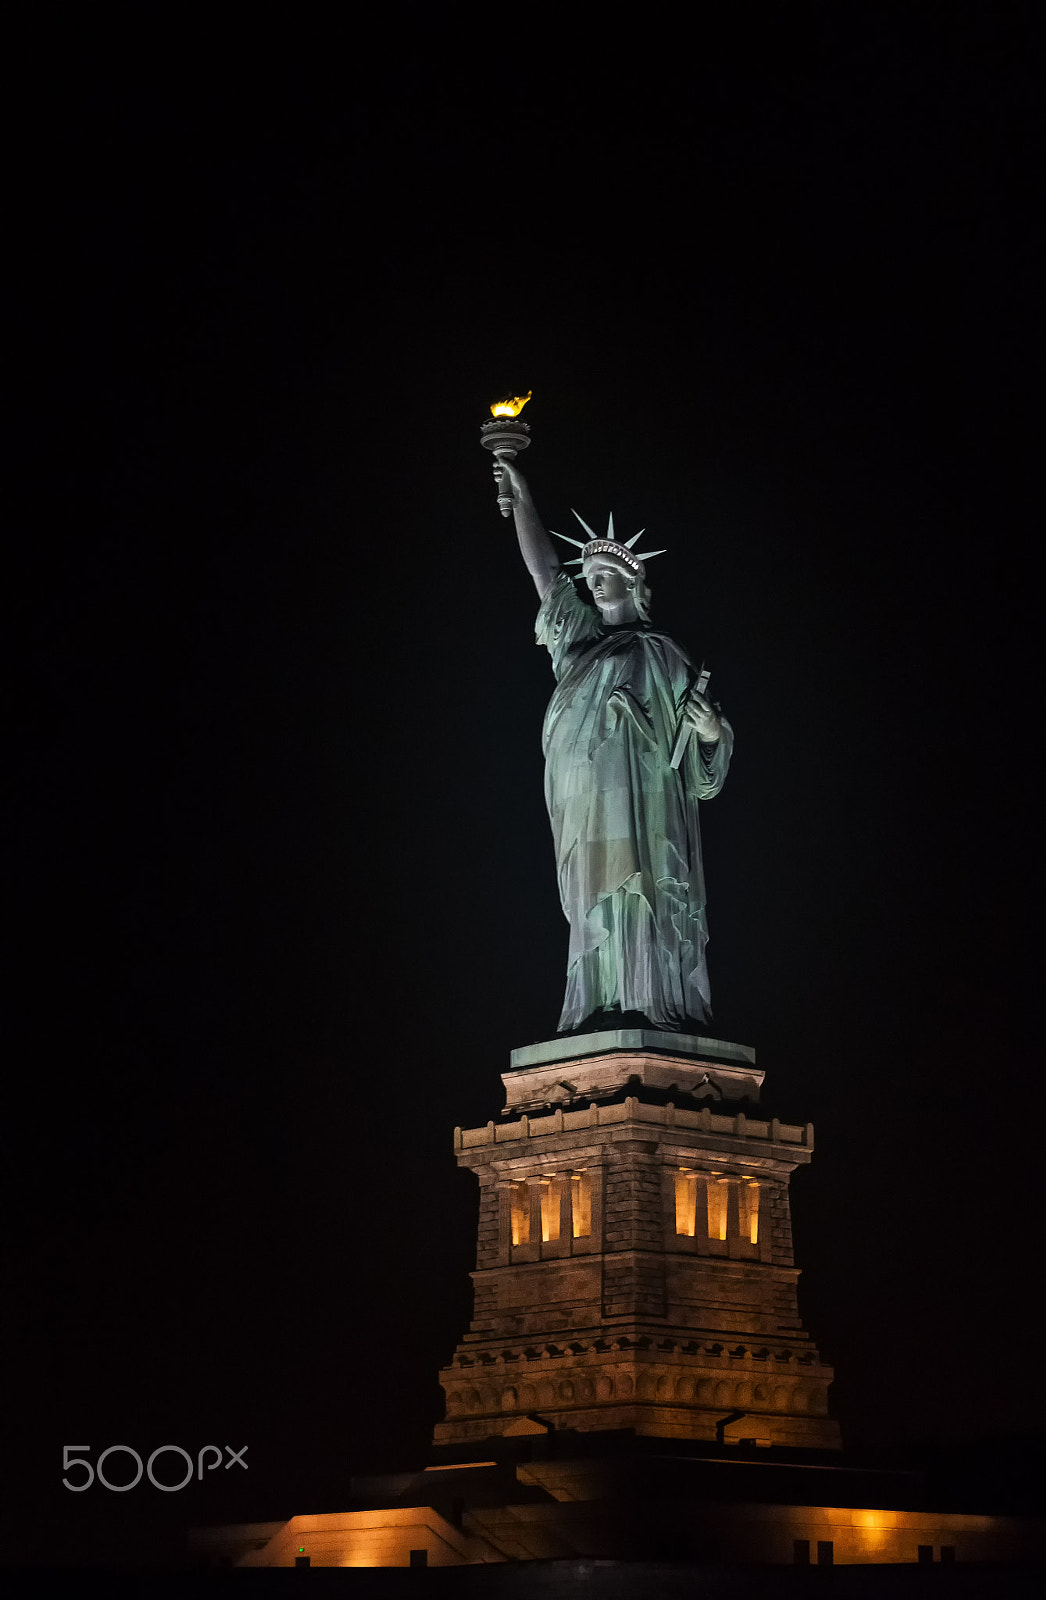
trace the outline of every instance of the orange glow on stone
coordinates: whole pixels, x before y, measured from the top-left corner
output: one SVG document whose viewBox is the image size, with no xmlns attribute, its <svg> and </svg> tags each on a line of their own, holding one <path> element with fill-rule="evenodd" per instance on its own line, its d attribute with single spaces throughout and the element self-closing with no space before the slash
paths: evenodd
<svg viewBox="0 0 1046 1600">
<path fill-rule="evenodd" d="M 675 1195 L 676 1235 L 694 1237 L 696 1229 L 696 1199 L 697 1185 L 696 1174 L 688 1170 L 682 1169 L 675 1175 Z"/>
<path fill-rule="evenodd" d="M 743 1234 L 753 1246 L 758 1243 L 759 1203 L 759 1185 L 754 1182 L 743 1184 L 741 1191 L 741 1228 Z"/>
<path fill-rule="evenodd" d="M 542 1242 L 557 1241 L 560 1236 L 559 1184 L 551 1179 L 546 1179 L 542 1181 L 541 1196 L 541 1230 Z"/>
<path fill-rule="evenodd" d="M 591 1176 L 589 1172 L 585 1171 L 571 1175 L 572 1233 L 574 1238 L 590 1237 L 591 1233 L 591 1217 L 592 1197 Z"/>
<path fill-rule="evenodd" d="M 728 1180 L 712 1176 L 708 1182 L 707 1188 L 708 1224 L 708 1237 L 713 1240 L 725 1241 L 727 1237 L 728 1207 Z"/>
<path fill-rule="evenodd" d="M 530 1243 L 530 1217 L 529 1194 L 525 1183 L 514 1183 L 511 1189 L 511 1239 L 514 1246 Z"/>
</svg>

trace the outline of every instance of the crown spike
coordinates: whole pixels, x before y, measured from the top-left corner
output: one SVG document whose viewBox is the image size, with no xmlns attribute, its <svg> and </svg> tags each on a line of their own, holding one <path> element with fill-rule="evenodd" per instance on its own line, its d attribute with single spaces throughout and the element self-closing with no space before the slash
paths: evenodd
<svg viewBox="0 0 1046 1600">
<path fill-rule="evenodd" d="M 555 536 L 567 542 L 580 549 L 584 549 L 584 542 L 574 539 L 569 536 L 560 534 L 553 529 L 548 531 Z"/>
<path fill-rule="evenodd" d="M 647 560 L 664 553 L 668 553 L 665 549 L 648 552 L 635 552 L 637 559 L 642 560 Z"/>
<path fill-rule="evenodd" d="M 646 529 L 641 529 L 630 539 L 625 542 L 625 548 L 632 549 L 645 530 Z"/>
<path fill-rule="evenodd" d="M 571 507 L 572 512 L 579 522 L 589 535 L 590 542 L 598 537 L 580 515 Z"/>
<path fill-rule="evenodd" d="M 618 542 L 615 540 L 613 514 L 611 511 L 608 517 L 607 539 L 614 542 Z"/>
</svg>

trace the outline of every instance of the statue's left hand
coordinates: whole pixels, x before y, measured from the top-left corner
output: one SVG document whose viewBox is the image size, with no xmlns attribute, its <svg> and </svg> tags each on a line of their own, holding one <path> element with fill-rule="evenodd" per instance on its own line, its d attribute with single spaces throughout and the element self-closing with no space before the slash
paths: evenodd
<svg viewBox="0 0 1046 1600">
<path fill-rule="evenodd" d="M 683 709 L 683 717 L 696 733 L 699 739 L 706 743 L 715 743 L 720 739 L 722 728 L 720 716 L 710 702 L 696 690 L 692 690 L 689 698 Z"/>
</svg>

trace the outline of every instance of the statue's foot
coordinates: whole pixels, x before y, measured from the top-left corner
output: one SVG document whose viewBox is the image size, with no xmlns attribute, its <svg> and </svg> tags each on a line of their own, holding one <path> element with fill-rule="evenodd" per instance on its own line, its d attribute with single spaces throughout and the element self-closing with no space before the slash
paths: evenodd
<svg viewBox="0 0 1046 1600">
<path fill-rule="evenodd" d="M 644 1014 L 638 1011 L 624 1011 L 615 1008 L 604 1010 L 598 1010 L 591 1013 L 577 1026 L 560 1030 L 565 1036 L 578 1035 L 626 1029 L 656 1029 L 659 1025 L 655 1024 Z"/>
<path fill-rule="evenodd" d="M 611 1008 L 594 1011 L 576 1026 L 556 1030 L 564 1037 L 584 1035 L 606 1031 L 635 1030 L 685 1034 L 699 1037 L 709 1035 L 712 1024 L 711 1016 L 699 1019 L 688 1017 L 680 1021 L 653 1020 L 643 1012 Z"/>
</svg>

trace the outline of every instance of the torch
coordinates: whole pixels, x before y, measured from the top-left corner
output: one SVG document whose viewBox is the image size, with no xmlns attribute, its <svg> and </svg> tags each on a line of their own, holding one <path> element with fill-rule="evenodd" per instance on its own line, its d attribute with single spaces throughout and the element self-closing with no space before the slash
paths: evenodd
<svg viewBox="0 0 1046 1600">
<path fill-rule="evenodd" d="M 530 444 L 528 424 L 517 421 L 520 412 L 531 396 L 531 390 L 525 397 L 513 397 L 494 403 L 491 407 L 492 420 L 481 424 L 481 446 L 493 452 L 498 459 L 512 459 Z M 509 517 L 512 509 L 512 496 L 501 486 L 498 496 L 498 503 L 503 517 Z"/>
</svg>

